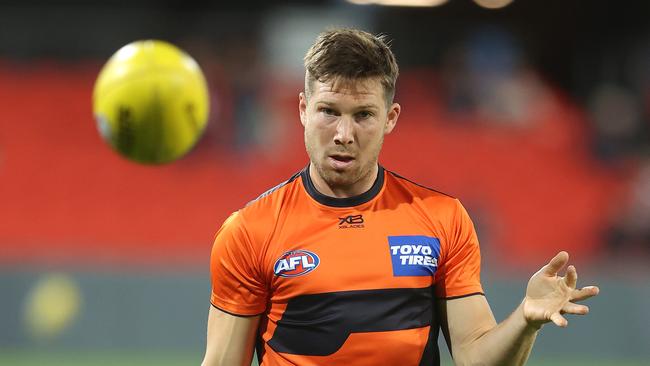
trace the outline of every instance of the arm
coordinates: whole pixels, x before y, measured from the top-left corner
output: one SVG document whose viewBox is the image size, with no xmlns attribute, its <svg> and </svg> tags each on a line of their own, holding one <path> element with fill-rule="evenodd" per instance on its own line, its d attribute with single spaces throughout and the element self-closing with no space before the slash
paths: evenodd
<svg viewBox="0 0 650 366">
<path fill-rule="evenodd" d="M 568 263 L 568 253 L 561 252 L 531 278 L 528 285 L 525 298 L 519 307 L 505 320 L 497 325 L 487 302 L 483 296 L 476 296 L 447 300 L 438 300 L 441 316 L 442 328 L 455 361 L 456 365 L 523 365 L 527 360 L 535 340 L 537 333 L 544 323 L 552 322 L 561 327 L 567 326 L 568 322 L 561 314 L 567 313 L 584 315 L 589 311 L 586 306 L 573 303 L 597 295 L 599 290 L 595 285 L 576 290 L 577 272 L 573 266 L 568 266 L 566 277 L 561 277 L 556 274 Z"/>
<path fill-rule="evenodd" d="M 251 365 L 256 332 L 258 327 L 260 316 L 255 316 L 245 317 L 232 315 L 211 306 L 209 311 L 207 331 L 207 339 L 205 355 L 201 366 L 228 366 L 232 365 L 247 366 Z"/>
<path fill-rule="evenodd" d="M 463 298 L 448 300 L 439 300 L 438 304 L 442 318 L 442 328 L 456 365 L 473 365 L 477 364 L 494 365 L 523 365 L 527 359 L 537 334 L 537 329 L 528 327 L 521 310 L 521 306 L 517 308 L 513 314 L 498 325 L 484 296 L 477 295 Z"/>
<path fill-rule="evenodd" d="M 206 351 L 202 366 L 250 366 L 256 336 L 262 313 L 265 311 L 267 295 L 265 278 L 260 273 L 258 256 L 255 237 L 251 237 L 246 229 L 240 212 L 235 212 L 227 219 L 217 233 L 212 250 L 210 264 L 212 288 L 210 299 L 211 305 L 208 318 Z"/>
</svg>

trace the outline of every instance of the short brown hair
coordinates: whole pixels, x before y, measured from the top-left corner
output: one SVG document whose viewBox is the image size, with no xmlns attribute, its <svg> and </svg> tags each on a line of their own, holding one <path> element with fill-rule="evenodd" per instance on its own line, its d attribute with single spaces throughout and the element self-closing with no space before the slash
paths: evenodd
<svg viewBox="0 0 650 366">
<path fill-rule="evenodd" d="M 396 59 L 389 47 L 386 35 L 374 35 L 364 31 L 350 28 L 337 28 L 325 31 L 319 35 L 304 57 L 304 63 L 306 71 L 305 78 L 305 94 L 309 97 L 312 83 L 316 80 L 326 82 L 335 79 L 351 80 L 367 78 L 378 77 L 383 85 L 387 103 L 391 103 L 394 97 L 396 81 L 399 71 Z"/>
</svg>

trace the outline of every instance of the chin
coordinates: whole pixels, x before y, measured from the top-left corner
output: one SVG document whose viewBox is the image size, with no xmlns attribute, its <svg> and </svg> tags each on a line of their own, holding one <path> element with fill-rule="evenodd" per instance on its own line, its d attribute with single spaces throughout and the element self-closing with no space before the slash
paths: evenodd
<svg viewBox="0 0 650 366">
<path fill-rule="evenodd" d="M 355 183 L 357 174 L 354 174 L 355 172 L 348 170 L 339 171 L 335 170 L 329 170 L 322 175 L 323 179 L 331 186 L 344 186 L 351 185 Z"/>
<path fill-rule="evenodd" d="M 332 187 L 337 187 L 348 186 L 354 184 L 359 178 L 359 174 L 358 169 L 351 169 L 337 170 L 327 167 L 317 166 L 317 169 L 320 175 L 327 184 Z"/>
</svg>

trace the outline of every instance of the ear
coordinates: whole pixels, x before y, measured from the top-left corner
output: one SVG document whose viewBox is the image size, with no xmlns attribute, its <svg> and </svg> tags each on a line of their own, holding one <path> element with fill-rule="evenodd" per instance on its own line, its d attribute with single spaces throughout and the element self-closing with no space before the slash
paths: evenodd
<svg viewBox="0 0 650 366">
<path fill-rule="evenodd" d="M 301 123 L 304 127 L 306 123 L 306 118 L 307 100 L 306 96 L 304 92 L 299 93 L 299 111 Z"/>
<path fill-rule="evenodd" d="M 394 128 L 396 124 L 401 111 L 401 106 L 397 103 L 393 103 L 390 107 L 387 114 L 387 119 L 386 123 L 384 127 L 384 134 L 386 135 L 390 133 Z"/>
</svg>

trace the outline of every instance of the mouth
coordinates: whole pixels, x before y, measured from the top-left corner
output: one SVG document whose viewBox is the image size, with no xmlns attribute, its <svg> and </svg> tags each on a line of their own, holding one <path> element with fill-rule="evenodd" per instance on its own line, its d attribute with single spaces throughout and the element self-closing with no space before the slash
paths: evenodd
<svg viewBox="0 0 650 366">
<path fill-rule="evenodd" d="M 330 155 L 329 157 L 335 160 L 342 162 L 348 162 L 354 160 L 354 157 L 350 155 L 340 154 L 332 154 L 334 155 Z"/>
<path fill-rule="evenodd" d="M 355 160 L 353 156 L 345 154 L 333 154 L 328 156 L 330 163 L 334 169 L 344 169 L 350 166 L 353 162 Z"/>
</svg>

